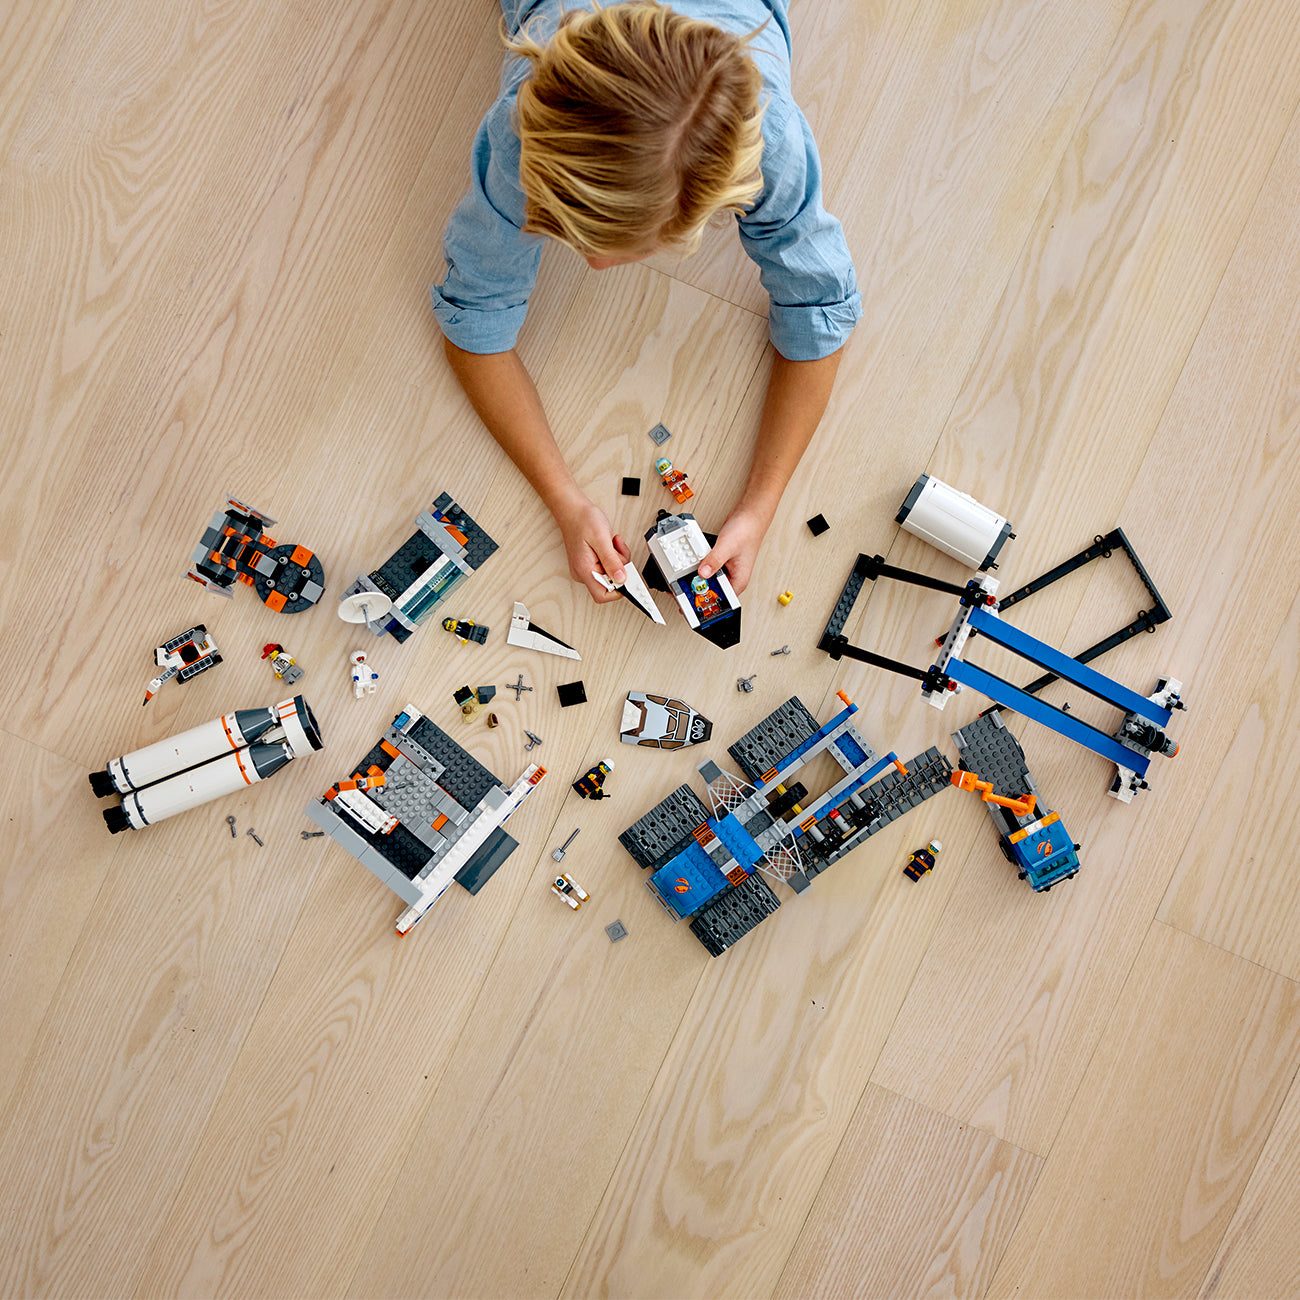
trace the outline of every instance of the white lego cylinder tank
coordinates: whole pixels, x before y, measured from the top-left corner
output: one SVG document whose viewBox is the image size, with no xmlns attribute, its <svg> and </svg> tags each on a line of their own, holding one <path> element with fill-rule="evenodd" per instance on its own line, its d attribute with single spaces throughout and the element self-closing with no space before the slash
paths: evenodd
<svg viewBox="0 0 1300 1300">
<path fill-rule="evenodd" d="M 275 728 L 281 727 L 294 757 L 321 748 L 319 729 L 304 696 L 300 695 L 266 708 L 236 711 L 128 754 L 110 760 L 105 769 L 90 775 L 90 782 L 97 796 L 102 797 L 115 793 L 123 794 L 146 787 L 223 755 L 228 755 L 265 736 Z"/>
<path fill-rule="evenodd" d="M 895 519 L 907 531 L 971 567 L 984 571 L 996 567 L 996 558 L 1004 543 L 1015 535 L 1006 519 L 968 495 L 926 474 L 921 474 L 912 488 Z"/>
<path fill-rule="evenodd" d="M 120 807 L 105 809 L 104 817 L 112 834 L 127 829 L 138 829 L 261 781 L 289 763 L 296 755 L 287 740 L 273 743 L 258 743 L 211 760 L 140 790 L 134 790 L 124 795 Z"/>
</svg>

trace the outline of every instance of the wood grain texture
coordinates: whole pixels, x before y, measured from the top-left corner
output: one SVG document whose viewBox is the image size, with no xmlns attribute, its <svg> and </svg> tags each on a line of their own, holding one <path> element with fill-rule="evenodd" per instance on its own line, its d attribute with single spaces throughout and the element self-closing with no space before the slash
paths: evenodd
<svg viewBox="0 0 1300 1300">
<path fill-rule="evenodd" d="M 795 0 L 795 91 L 822 148 L 827 204 L 844 222 L 866 303 L 823 426 L 791 483 L 746 595 L 743 644 L 725 654 L 623 607 L 595 608 L 568 579 L 553 522 L 473 414 L 446 367 L 426 288 L 441 275 L 439 232 L 464 188 L 469 145 L 501 67 L 496 0 L 278 0 L 19 4 L 0 14 L 0 699 L 4 854 L 0 854 L 0 1292 L 7 1295 L 712 1296 L 1050 1292 L 1062 1278 L 1112 1293 L 1285 1294 L 1295 1289 L 1295 993 L 1289 813 L 1298 588 L 1286 561 L 1299 508 L 1300 31 L 1288 0 Z M 1044 899 L 1013 878 L 974 799 L 948 793 L 880 835 L 716 962 L 653 904 L 616 834 L 791 693 L 824 718 L 845 689 L 872 744 L 910 755 L 970 719 L 981 701 L 920 708 L 913 685 L 812 648 L 858 550 L 963 581 L 962 567 L 895 528 L 897 504 L 926 469 L 1010 516 L 1004 591 L 1122 522 L 1175 611 L 1174 623 L 1107 656 L 1101 667 L 1143 689 L 1166 667 L 1188 683 L 1180 753 L 1131 809 L 1104 799 L 1105 764 L 1014 719 L 1042 789 L 1084 846 L 1084 872 Z M 734 236 L 721 231 L 696 261 L 593 272 L 567 249 L 548 249 L 520 345 L 576 476 L 634 545 L 663 505 L 646 428 L 663 419 L 706 528 L 720 524 L 741 486 L 767 380 L 766 305 Z M 538 756 L 551 774 L 509 825 L 521 846 L 478 898 L 453 890 L 405 941 L 392 936 L 397 900 L 334 845 L 299 840 L 303 804 L 345 773 L 408 698 L 506 778 Z M 136 833 L 107 837 L 84 778 L 110 755 L 284 693 L 257 655 L 274 638 L 299 658 L 327 748 L 257 790 Z M 458 497 L 502 545 L 446 610 L 493 626 L 487 646 L 461 647 L 438 628 L 372 650 L 381 690 L 354 703 L 343 668 L 356 637 L 329 610 L 337 589 L 387 556 L 442 489 Z M 275 535 L 318 551 L 331 589 L 318 610 L 282 620 L 242 590 L 226 604 L 182 578 L 199 530 L 229 491 L 278 516 Z M 1025 603 L 1013 621 L 1073 650 L 1132 617 L 1144 597 L 1112 559 Z M 860 599 L 852 639 L 921 664 L 952 615 L 950 599 L 883 584 Z M 715 721 L 713 742 L 681 756 L 632 749 L 614 739 L 625 691 L 674 691 Z M 221 668 L 139 707 L 154 644 L 206 619 L 226 657 Z M 575 665 L 507 647 L 503 628 L 516 598 L 584 655 Z M 498 697 L 499 729 L 461 722 L 450 692 L 522 673 L 536 691 Z M 593 897 L 575 914 L 547 894 L 551 849 L 578 825 L 566 865 Z M 607 802 L 583 804 L 567 783 L 599 757 L 616 759 Z M 914 885 L 900 874 L 908 851 L 935 835 L 946 844 L 935 873 Z M 553 688 L 581 676 L 590 703 L 560 711 Z M 1054 687 L 1083 716 L 1114 725 L 1113 713 Z"/>
<path fill-rule="evenodd" d="M 1106 1295 L 1175 1296 L 1196 1292 L 1241 1196 L 1300 1060 L 1300 991 L 1294 983 L 1157 923 L 1135 961 L 1112 1023 L 1088 1069 L 988 1293 L 989 1297 Z"/>
<path fill-rule="evenodd" d="M 773 1295 L 786 1300 L 812 1295 L 891 1297 L 938 1296 L 982 1296 L 1029 1196 L 1042 1162 L 1020 1150 L 873 1086 L 866 1090 Z"/>
<path fill-rule="evenodd" d="M 1294 869 L 1300 830 L 1294 802 L 1279 792 L 1294 789 L 1300 778 L 1295 741 L 1300 721 L 1294 684 L 1300 674 L 1300 602 L 1296 600 L 1282 625 L 1268 660 L 1255 684 L 1242 722 L 1200 804 L 1193 832 L 1158 914 L 1161 920 L 1289 977 L 1300 979 L 1300 893 Z"/>
<path fill-rule="evenodd" d="M 1154 772 L 1161 798 L 1174 807 L 1198 805 L 1246 709 L 1250 692 L 1236 665 L 1259 662 L 1271 646 L 1290 602 L 1245 614 L 1235 602 L 1242 583 L 1273 583 L 1276 573 L 1263 539 L 1297 508 L 1300 479 L 1279 451 L 1295 439 L 1294 375 L 1300 348 L 1293 255 L 1276 263 L 1291 278 L 1261 286 L 1256 269 L 1266 249 L 1297 248 L 1294 202 L 1297 128 L 1294 119 L 1283 143 L 1266 148 L 1270 170 L 1244 233 L 1188 356 L 1176 358 L 1179 380 L 1140 462 L 1123 467 L 1133 448 L 1106 429 L 1083 425 L 1077 438 L 1048 438 L 1034 465 L 1048 476 L 1026 488 L 1034 531 L 1050 537 L 1081 501 L 1068 491 L 1048 507 L 1047 482 L 1088 481 L 1094 519 L 1122 521 L 1178 618 L 1157 648 L 1145 637 L 1106 657 L 1104 669 L 1124 681 L 1142 682 L 1167 669 L 1188 683 L 1216 682 L 1212 706 L 1179 720 L 1178 737 L 1186 742 L 1178 761 Z M 944 958 L 925 967 L 884 1053 L 874 1081 L 1045 1155 L 1142 936 L 1186 843 L 1191 826 L 1150 802 L 1121 807 L 1076 802 L 1067 820 L 1089 867 L 1035 912 L 1004 912 L 1004 884 L 991 893 L 973 878 L 964 883 L 938 937 Z M 1030 756 L 1046 798 L 1085 779 L 1099 792 L 1110 782 L 1104 764 L 1053 744 Z M 1103 573 L 1088 578 L 1082 612 L 1063 643 L 1085 646 L 1102 601 L 1113 601 Z M 1231 520 L 1205 510 L 1210 496 L 1235 501 Z M 1196 517 L 1195 530 L 1170 529 L 1170 519 Z M 1079 521 L 1076 546 L 1097 528 Z M 971 991 L 970 1001 L 953 1002 L 953 987 Z M 1096 457 L 1096 465 L 1072 467 L 1080 456 Z M 1032 575 L 1032 569 L 1007 574 L 1009 583 Z M 1119 336 L 1107 333 L 1107 350 L 1120 348 Z M 1243 26 L 1238 36 L 1253 41 L 1256 29 Z M 1107 495 L 1118 489 L 1127 499 L 1108 504 Z M 1221 122 L 1206 102 L 1198 111 Z"/>
<path fill-rule="evenodd" d="M 1292 1085 L 1200 1290 L 1201 1300 L 1232 1296 L 1287 1296 L 1300 1291 L 1300 1250 L 1294 1229 L 1296 1205 L 1300 1190 L 1300 1094 L 1293 1077 Z"/>
</svg>

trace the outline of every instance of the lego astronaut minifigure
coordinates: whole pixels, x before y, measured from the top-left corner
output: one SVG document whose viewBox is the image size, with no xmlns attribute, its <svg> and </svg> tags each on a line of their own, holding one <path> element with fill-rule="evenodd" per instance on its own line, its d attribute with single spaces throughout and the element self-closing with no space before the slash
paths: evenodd
<svg viewBox="0 0 1300 1300">
<path fill-rule="evenodd" d="M 368 663 L 366 651 L 357 651 L 352 653 L 350 657 L 351 669 L 351 677 L 355 698 L 359 699 L 368 694 L 374 694 L 378 677 L 378 673 L 373 670 Z"/>
</svg>

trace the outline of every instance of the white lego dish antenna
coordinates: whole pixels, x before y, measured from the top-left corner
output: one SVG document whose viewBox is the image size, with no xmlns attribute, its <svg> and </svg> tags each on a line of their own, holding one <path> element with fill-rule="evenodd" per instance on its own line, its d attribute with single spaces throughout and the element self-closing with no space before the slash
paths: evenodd
<svg viewBox="0 0 1300 1300">
<path fill-rule="evenodd" d="M 392 608 L 392 600 L 381 593 L 373 591 L 362 591 L 341 598 L 338 608 L 339 618 L 351 624 L 364 624 L 371 633 L 379 634 L 382 629 L 375 627 L 375 620 L 385 618 Z"/>
</svg>

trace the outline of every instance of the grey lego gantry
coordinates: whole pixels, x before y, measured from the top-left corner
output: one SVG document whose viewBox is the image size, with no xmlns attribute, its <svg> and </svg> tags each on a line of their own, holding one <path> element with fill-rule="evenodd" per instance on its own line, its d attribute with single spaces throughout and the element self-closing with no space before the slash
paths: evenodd
<svg viewBox="0 0 1300 1300">
<path fill-rule="evenodd" d="M 518 844 L 501 825 L 546 772 L 534 763 L 509 788 L 433 723 L 408 705 L 356 767 L 353 779 L 338 783 L 307 807 L 305 814 L 409 905 L 398 921 L 398 934 L 405 934 L 453 881 L 475 895 Z"/>
<path fill-rule="evenodd" d="M 368 574 L 357 578 L 343 594 L 341 600 L 366 592 L 376 592 L 393 602 L 387 616 L 375 620 L 371 629 L 376 635 L 391 634 L 399 643 L 405 641 L 427 618 L 452 588 L 482 565 L 498 548 L 497 544 L 449 494 L 443 491 L 434 501 L 430 511 L 422 512 L 415 520 L 417 531 L 384 563 Z"/>
</svg>

